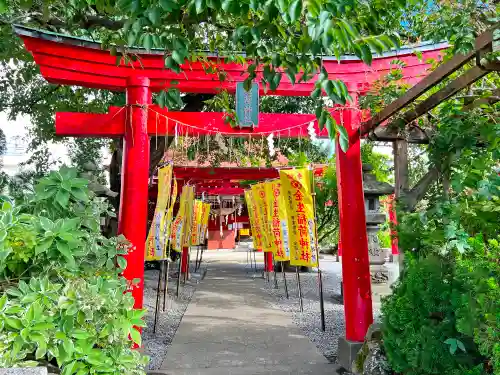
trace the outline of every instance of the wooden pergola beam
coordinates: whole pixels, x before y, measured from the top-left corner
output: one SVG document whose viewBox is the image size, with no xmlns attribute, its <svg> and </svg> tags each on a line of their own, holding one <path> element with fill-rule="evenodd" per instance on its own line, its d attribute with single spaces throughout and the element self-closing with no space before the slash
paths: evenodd
<svg viewBox="0 0 500 375">
<path fill-rule="evenodd" d="M 399 128 L 386 126 L 380 126 L 376 128 L 368 134 L 368 139 L 372 141 L 385 142 L 392 142 L 398 140 L 404 140 L 411 144 L 429 144 L 429 138 L 435 132 L 431 129 L 422 129 L 418 127 L 410 125 L 404 130 L 402 132 Z"/>
<path fill-rule="evenodd" d="M 404 113 L 401 117 L 394 120 L 393 122 L 401 124 L 405 124 L 417 119 L 419 117 L 428 112 L 440 104 L 440 103 L 449 98 L 464 88 L 475 82 L 490 72 L 490 71 L 481 66 L 474 66 L 462 75 L 455 79 L 442 89 L 432 95 L 420 103 L 414 108 Z"/>
<path fill-rule="evenodd" d="M 423 94 L 469 62 L 480 52 L 486 50 L 491 47 L 494 37 L 494 32 L 500 25 L 496 25 L 476 38 L 474 50 L 465 55 L 456 55 L 449 61 L 439 66 L 434 71 L 413 87 L 401 97 L 390 104 L 370 119 L 362 124 L 360 129 L 363 136 L 410 104 Z M 474 76 L 476 81 L 488 72 L 480 75 L 480 71 L 484 70 L 478 67 L 471 74 L 461 82 L 471 81 Z M 460 90 L 450 88 L 450 94 L 443 93 L 438 96 L 446 99 Z M 434 97 L 433 101 L 428 101 L 422 108 L 430 107 L 434 108 L 438 103 L 432 107 L 430 104 L 439 97 Z M 414 116 L 407 115 L 410 118 Z"/>
</svg>

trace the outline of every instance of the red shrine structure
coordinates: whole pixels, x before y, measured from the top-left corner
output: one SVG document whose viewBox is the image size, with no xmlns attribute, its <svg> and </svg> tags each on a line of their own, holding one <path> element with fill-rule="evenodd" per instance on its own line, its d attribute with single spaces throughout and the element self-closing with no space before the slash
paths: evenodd
<svg viewBox="0 0 500 375">
<path fill-rule="evenodd" d="M 206 74 L 202 62 L 187 63 L 180 75 L 164 68 L 163 50 L 148 53 L 141 49 L 130 51 L 139 55 L 141 62 L 116 66 L 116 58 L 100 48 L 100 43 L 17 26 L 14 30 L 23 40 L 27 50 L 32 54 L 44 78 L 54 84 L 71 85 L 126 92 L 127 105 L 122 108 L 110 108 L 108 114 L 68 113 L 56 113 L 56 134 L 63 136 L 106 137 L 124 137 L 124 145 L 119 223 L 119 231 L 134 245 L 127 258 L 129 264 L 123 275 L 128 279 L 140 278 L 140 284 L 132 291 L 137 309 L 143 306 L 144 249 L 146 236 L 150 136 L 173 135 L 176 121 L 184 134 L 198 135 L 218 133 L 235 136 L 248 136 L 249 129 L 233 129 L 222 121 L 222 113 L 174 113 L 152 105 L 152 93 L 167 89 L 175 79 L 178 83 L 174 86 L 184 93 L 216 93 L 222 88 L 234 93 L 237 83 L 245 79 L 246 66 L 225 62 L 223 58 L 214 56 L 208 61 L 227 74 L 227 79 L 221 83 L 216 74 Z M 358 96 L 366 92 L 373 82 L 390 72 L 392 59 L 404 60 L 403 80 L 413 85 L 425 76 L 429 65 L 425 62 L 431 58 L 437 59 L 445 45 L 428 45 L 395 51 L 374 58 L 370 68 L 354 56 L 343 56 L 338 63 L 336 58 L 325 57 L 322 62 L 331 79 L 340 79 L 345 82 L 353 100 L 352 105 L 335 109 L 333 115 L 348 131 L 350 143 L 348 152 L 336 152 L 337 164 L 340 225 L 343 254 L 343 283 L 347 341 L 361 342 L 373 320 L 367 237 L 364 224 L 366 220 L 362 181 L 362 168 L 360 154 L 360 135 L 361 114 L 356 105 Z M 282 137 L 307 136 L 307 127 L 315 115 L 261 114 L 259 127 L 253 131 L 252 136 L 273 133 Z M 284 76 L 279 87 L 275 92 L 260 87 L 261 95 L 308 96 L 314 88 L 315 77 L 310 81 L 293 84 Z M 423 53 L 421 59 L 414 53 L 415 49 Z M 318 136 L 327 136 L 325 131 L 321 132 L 316 128 Z M 257 82 L 262 78 L 262 71 L 258 71 Z M 288 131 L 295 124 L 294 131 Z"/>
</svg>

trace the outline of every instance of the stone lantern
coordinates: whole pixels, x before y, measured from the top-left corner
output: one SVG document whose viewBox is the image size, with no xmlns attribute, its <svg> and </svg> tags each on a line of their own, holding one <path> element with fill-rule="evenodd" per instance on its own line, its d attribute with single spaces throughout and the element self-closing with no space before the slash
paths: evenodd
<svg viewBox="0 0 500 375">
<path fill-rule="evenodd" d="M 380 197 L 386 195 L 392 194 L 394 190 L 393 186 L 387 183 L 378 181 L 372 172 L 373 168 L 368 164 L 363 164 L 363 184 L 365 204 L 366 220 L 370 266 L 370 270 L 372 283 L 384 283 L 388 281 L 388 269 L 384 266 L 386 256 L 385 251 L 382 251 L 377 234 L 380 228 L 380 225 L 384 223 L 386 219 L 386 215 L 380 209 Z"/>
</svg>

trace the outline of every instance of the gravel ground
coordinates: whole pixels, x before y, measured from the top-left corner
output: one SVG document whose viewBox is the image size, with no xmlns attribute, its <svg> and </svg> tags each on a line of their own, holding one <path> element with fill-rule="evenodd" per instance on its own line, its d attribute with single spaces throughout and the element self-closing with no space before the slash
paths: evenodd
<svg viewBox="0 0 500 375">
<path fill-rule="evenodd" d="M 318 286 L 318 277 L 317 272 L 301 273 L 300 278 L 303 300 L 303 312 L 300 312 L 296 274 L 291 272 L 286 273 L 289 299 L 286 298 L 284 287 L 283 277 L 281 273 L 277 273 L 278 285 L 276 290 L 272 273 L 268 285 L 267 281 L 262 288 L 276 298 L 276 306 L 292 314 L 293 320 L 319 349 L 329 361 L 336 363 L 338 338 L 344 335 L 345 330 L 344 313 L 344 306 L 339 300 L 341 284 L 341 265 L 337 263 L 324 268 L 322 273 L 326 329 L 325 333 L 321 329 L 321 319 Z M 374 315 L 376 320 L 380 313 L 378 309 L 374 307 Z"/>
<path fill-rule="evenodd" d="M 196 285 L 204 273 L 204 269 L 201 273 L 195 274 L 191 274 L 191 280 L 181 286 L 179 298 L 176 298 L 176 288 L 177 278 L 171 278 L 176 275 L 178 265 L 170 266 L 167 303 L 165 313 L 160 310 L 156 334 L 153 334 L 153 328 L 156 299 L 156 291 L 158 279 L 158 270 L 145 270 L 144 306 L 148 309 L 145 319 L 147 326 L 144 330 L 143 335 L 143 342 L 144 354 L 150 356 L 149 370 L 159 370 L 184 314 L 196 288 Z"/>
</svg>

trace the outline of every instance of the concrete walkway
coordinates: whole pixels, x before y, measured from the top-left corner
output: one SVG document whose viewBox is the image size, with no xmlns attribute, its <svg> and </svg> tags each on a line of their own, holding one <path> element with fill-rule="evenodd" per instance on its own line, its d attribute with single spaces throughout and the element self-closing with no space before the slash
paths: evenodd
<svg viewBox="0 0 500 375">
<path fill-rule="evenodd" d="M 284 375 L 318 375 L 335 374 L 336 366 L 328 363 L 326 359 L 292 321 L 290 314 L 270 306 L 271 297 L 260 288 L 265 281 L 261 279 L 252 279 L 251 274 L 245 273 L 244 264 L 224 264 L 219 262 L 210 264 L 206 277 L 198 287 L 187 309 L 162 366 L 162 373 L 172 375 L 259 375 L 263 374 Z"/>
</svg>

